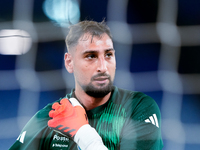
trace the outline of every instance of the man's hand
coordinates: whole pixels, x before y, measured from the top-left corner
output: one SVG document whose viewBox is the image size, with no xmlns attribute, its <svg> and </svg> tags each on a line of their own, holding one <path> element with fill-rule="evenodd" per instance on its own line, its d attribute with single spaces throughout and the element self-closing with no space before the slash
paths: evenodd
<svg viewBox="0 0 200 150">
<path fill-rule="evenodd" d="M 56 131 L 68 136 L 70 138 L 82 149 L 80 150 L 94 150 L 92 149 L 101 150 L 108 150 L 103 143 L 103 142 L 101 138 L 94 128 L 93 128 L 89 125 L 87 116 L 85 110 L 75 98 L 70 98 L 69 100 L 65 98 L 60 101 L 60 103 L 57 102 L 52 105 L 52 109 L 54 109 L 49 112 L 49 115 L 52 119 L 48 121 L 48 126 L 52 128 Z"/>
<path fill-rule="evenodd" d="M 74 138 L 74 136 L 80 128 L 81 127 L 84 125 L 88 124 L 88 121 L 87 116 L 85 110 L 75 98 L 71 98 L 70 101 L 70 103 L 68 99 L 65 98 L 61 100 L 60 103 L 57 102 L 52 105 L 52 109 L 54 109 L 49 112 L 49 115 L 52 119 L 48 121 L 48 126 L 59 132 L 64 133 L 62 134 L 66 135 L 71 138 Z"/>
</svg>

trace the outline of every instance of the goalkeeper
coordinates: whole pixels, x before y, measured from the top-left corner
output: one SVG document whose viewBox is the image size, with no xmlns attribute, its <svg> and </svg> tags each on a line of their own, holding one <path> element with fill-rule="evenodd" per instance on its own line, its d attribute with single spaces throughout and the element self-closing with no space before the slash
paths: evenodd
<svg viewBox="0 0 200 150">
<path fill-rule="evenodd" d="M 68 51 L 64 56 L 65 66 L 68 72 L 74 74 L 75 84 L 75 88 L 64 97 L 54 103 L 48 105 L 44 108 L 36 113 L 26 125 L 17 139 L 10 149 L 11 150 L 91 150 L 146 150 L 161 150 L 163 146 L 161 135 L 161 118 L 159 108 L 152 98 L 140 92 L 137 92 L 121 89 L 113 85 L 116 67 L 115 52 L 113 45 L 112 37 L 109 29 L 104 21 L 99 23 L 94 21 L 83 21 L 71 26 L 68 34 L 66 38 L 66 43 Z"/>
</svg>

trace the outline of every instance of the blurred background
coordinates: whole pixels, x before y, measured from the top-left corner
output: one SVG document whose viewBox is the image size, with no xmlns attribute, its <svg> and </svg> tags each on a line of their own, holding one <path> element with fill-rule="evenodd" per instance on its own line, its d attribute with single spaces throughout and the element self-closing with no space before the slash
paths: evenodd
<svg viewBox="0 0 200 150">
<path fill-rule="evenodd" d="M 43 108 L 47 103 L 51 103 L 68 93 L 74 86 L 73 75 L 68 73 L 63 66 L 64 55 L 66 48 L 64 40 L 68 32 L 68 27 L 70 23 L 74 24 L 85 19 L 99 21 L 106 20 L 112 32 L 116 52 L 117 66 L 115 83 L 118 87 L 143 92 L 155 99 L 161 111 L 162 119 L 162 133 L 164 144 L 164 150 L 200 150 L 200 54 L 200 0 L 92 0 L 1 0 L 0 3 L 0 149 L 6 150 L 14 143 L 23 127 L 27 122 L 38 110 Z"/>
</svg>

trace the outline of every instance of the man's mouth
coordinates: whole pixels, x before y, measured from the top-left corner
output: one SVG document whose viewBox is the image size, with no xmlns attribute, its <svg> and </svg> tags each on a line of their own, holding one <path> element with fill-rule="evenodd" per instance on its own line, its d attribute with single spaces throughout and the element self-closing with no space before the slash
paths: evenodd
<svg viewBox="0 0 200 150">
<path fill-rule="evenodd" d="M 99 84 L 107 84 L 105 83 L 109 82 L 109 77 L 107 76 L 100 76 L 102 77 L 97 77 L 93 79 L 93 81 Z"/>
<path fill-rule="evenodd" d="M 94 78 L 94 81 L 101 81 L 108 80 L 110 78 L 106 76 L 107 77 L 100 77 Z"/>
</svg>

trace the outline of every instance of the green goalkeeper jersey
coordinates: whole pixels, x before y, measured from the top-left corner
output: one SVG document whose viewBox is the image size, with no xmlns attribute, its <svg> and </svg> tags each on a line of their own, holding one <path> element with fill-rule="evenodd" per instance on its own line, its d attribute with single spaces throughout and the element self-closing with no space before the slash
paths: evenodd
<svg viewBox="0 0 200 150">
<path fill-rule="evenodd" d="M 101 136 L 105 146 L 110 150 L 119 150 L 117 149 L 126 150 L 161 150 L 163 146 L 161 135 L 161 118 L 159 109 L 156 103 L 153 99 L 146 95 L 140 92 L 134 92 L 114 87 L 110 99 L 106 103 L 87 112 L 89 123 L 98 133 Z M 48 104 L 46 107 L 36 113 L 32 118 L 26 125 L 17 139 L 10 149 L 11 150 L 76 150 L 78 149 L 77 145 L 73 141 L 66 137 L 56 132 L 47 126 L 47 122 L 52 118 L 49 118 L 48 114 L 51 109 L 52 104 Z M 66 95 L 66 98 L 70 99 L 69 98 L 73 97 L 73 90 L 71 93 Z M 87 138 L 88 134 L 84 136 Z"/>
</svg>

